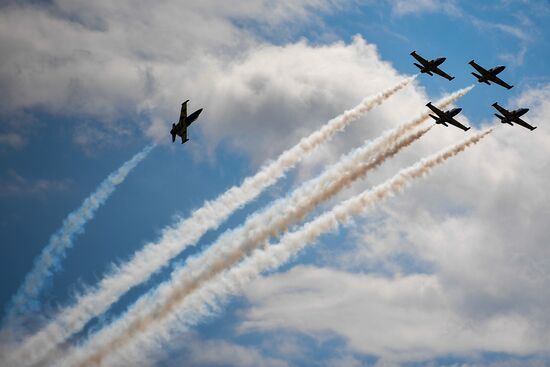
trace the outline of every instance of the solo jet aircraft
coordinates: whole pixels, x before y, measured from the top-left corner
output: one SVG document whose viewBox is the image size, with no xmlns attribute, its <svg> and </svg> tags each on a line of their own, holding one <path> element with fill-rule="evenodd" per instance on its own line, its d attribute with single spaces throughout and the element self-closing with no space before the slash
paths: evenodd
<svg viewBox="0 0 550 367">
<path fill-rule="evenodd" d="M 522 116 L 530 110 L 527 108 L 523 108 L 511 111 L 509 111 L 498 104 L 496 101 L 492 106 L 503 115 L 493 114 L 501 120 L 501 123 L 505 123 L 513 126 L 513 123 L 517 124 L 526 128 L 532 131 L 537 128 L 531 125 L 524 121 L 520 117 Z"/>
<path fill-rule="evenodd" d="M 437 74 L 449 80 L 455 79 L 443 71 L 439 67 L 446 59 L 445 57 L 441 57 L 433 60 L 427 60 L 422 57 L 416 53 L 416 50 L 410 53 L 421 64 L 415 63 L 413 64 L 419 68 L 421 73 L 426 73 L 431 76 L 433 76 L 433 73 Z"/>
<path fill-rule="evenodd" d="M 508 84 L 501 79 L 496 76 L 505 69 L 505 66 L 499 66 L 492 68 L 488 70 L 484 68 L 479 65 L 473 60 L 468 63 L 475 69 L 479 72 L 479 74 L 472 72 L 471 74 L 477 78 L 479 83 L 485 83 L 490 85 L 490 82 L 500 85 L 507 89 L 513 88 L 513 86 Z"/>
<path fill-rule="evenodd" d="M 443 111 L 438 108 L 434 106 L 429 102 L 426 106 L 430 108 L 437 116 L 430 114 L 429 116 L 433 118 L 436 124 L 441 124 L 448 127 L 448 123 L 455 126 L 465 131 L 469 130 L 470 128 L 463 125 L 453 117 L 461 112 L 462 108 L 455 108 L 447 111 Z"/>
<path fill-rule="evenodd" d="M 174 142 L 176 138 L 176 135 L 181 137 L 182 140 L 182 144 L 188 141 L 187 134 L 187 129 L 191 124 L 191 123 L 195 121 L 203 110 L 202 108 L 192 113 L 191 115 L 187 116 L 187 104 L 190 100 L 186 100 L 186 101 L 182 103 L 181 111 L 179 121 L 177 124 L 173 123 L 170 132 L 172 136 L 172 141 Z"/>
</svg>

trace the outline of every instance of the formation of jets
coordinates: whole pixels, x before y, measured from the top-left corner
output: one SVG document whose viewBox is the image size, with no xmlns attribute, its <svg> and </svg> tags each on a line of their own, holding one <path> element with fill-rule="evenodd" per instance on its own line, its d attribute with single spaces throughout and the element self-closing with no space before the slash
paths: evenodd
<svg viewBox="0 0 550 367">
<path fill-rule="evenodd" d="M 183 144 L 189 140 L 187 136 L 187 129 L 199 116 L 203 109 L 202 108 L 187 116 L 187 105 L 189 99 L 182 103 L 180 115 L 178 123 L 173 123 L 170 132 L 172 138 L 172 142 L 175 142 L 177 136 L 181 137 L 181 143 Z M 477 82 L 488 84 L 495 83 L 507 89 L 514 87 L 496 76 L 501 73 L 505 68 L 505 66 L 498 66 L 488 69 L 486 69 L 475 62 L 475 60 L 472 60 L 468 63 L 477 71 L 470 73 L 477 78 Z M 436 74 L 450 81 L 455 78 L 443 71 L 440 67 L 445 61 L 445 56 L 430 60 L 424 58 L 415 51 L 411 51 L 411 55 L 418 61 L 413 64 L 418 67 L 421 73 L 425 73 L 431 76 Z M 460 108 L 456 108 L 445 111 L 438 108 L 430 102 L 426 105 L 434 114 L 428 115 L 434 119 L 436 123 L 447 127 L 452 125 L 464 131 L 471 129 L 458 121 L 454 118 L 463 110 Z M 500 113 L 493 114 L 500 119 L 501 123 L 512 125 L 516 124 L 531 130 L 537 129 L 520 118 L 529 111 L 528 107 L 510 111 L 495 102 L 491 105 Z"/>
<path fill-rule="evenodd" d="M 491 85 L 491 82 L 499 85 L 507 89 L 513 88 L 513 86 L 500 79 L 497 75 L 505 69 L 505 66 L 498 66 L 488 69 L 486 69 L 475 62 L 475 60 L 471 60 L 469 63 L 477 72 L 470 73 L 476 77 L 478 82 Z M 420 70 L 421 73 L 425 73 L 431 76 L 436 74 L 448 80 L 452 80 L 455 78 L 442 70 L 440 67 L 447 58 L 443 57 L 430 60 L 424 58 L 414 51 L 410 53 L 419 63 L 414 63 Z M 530 109 L 524 108 L 510 111 L 495 102 L 492 106 L 501 114 L 495 114 L 501 121 L 501 123 L 512 125 L 516 124 L 531 130 L 537 129 L 520 118 Z M 466 131 L 470 129 L 453 118 L 461 112 L 462 108 L 455 108 L 447 111 L 443 111 L 432 105 L 430 101 L 426 106 L 432 110 L 436 115 L 429 114 L 434 119 L 436 124 L 440 124 L 445 126 L 452 125 Z"/>
</svg>

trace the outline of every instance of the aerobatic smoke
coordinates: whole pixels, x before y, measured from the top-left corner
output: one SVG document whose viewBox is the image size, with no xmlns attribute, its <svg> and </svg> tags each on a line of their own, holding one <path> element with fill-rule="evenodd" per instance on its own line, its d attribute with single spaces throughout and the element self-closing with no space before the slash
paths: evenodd
<svg viewBox="0 0 550 367">
<path fill-rule="evenodd" d="M 345 112 L 332 120 L 310 135 L 300 140 L 298 144 L 284 152 L 274 161 L 264 166 L 253 176 L 245 179 L 241 185 L 231 188 L 214 200 L 206 202 L 202 207 L 194 211 L 190 217 L 165 229 L 157 242 L 150 243 L 133 255 L 129 261 L 115 268 L 100 281 L 99 285 L 77 298 L 75 304 L 62 310 L 58 316 L 35 335 L 29 337 L 16 352 L 27 365 L 31 365 L 45 357 L 59 344 L 83 328 L 90 319 L 103 313 L 128 290 L 145 281 L 154 273 L 160 269 L 188 246 L 193 245 L 206 231 L 216 228 L 233 212 L 255 198 L 267 187 L 274 183 L 306 156 L 323 143 L 329 140 L 338 132 L 367 112 L 387 99 L 413 81 L 417 76 L 412 76 L 377 95 L 366 98 L 354 108 Z"/>
<path fill-rule="evenodd" d="M 390 144 L 384 138 L 387 134 L 371 143 L 356 149 L 341 159 L 317 178 L 303 184 L 287 198 L 277 200 L 262 211 L 249 217 L 243 226 L 221 235 L 219 239 L 199 256 L 189 261 L 182 267 L 173 273 L 171 280 L 158 287 L 154 297 L 155 303 L 148 308 L 134 307 L 132 312 L 142 314 L 140 318 L 132 317 L 135 321 L 129 324 L 125 316 L 126 324 L 118 329 L 125 330 L 112 341 L 102 354 L 108 354 L 107 348 L 114 350 L 144 330 L 151 324 L 168 315 L 183 299 L 222 271 L 238 263 L 245 255 L 265 242 L 272 234 L 287 230 L 291 225 L 299 221 L 320 203 L 333 197 L 343 189 L 396 154 L 403 148 L 421 137 L 431 129 L 430 126 Z"/>
<path fill-rule="evenodd" d="M 241 287 L 258 276 L 262 272 L 275 269 L 287 261 L 299 251 L 316 240 L 320 235 L 337 229 L 339 225 L 347 223 L 352 216 L 363 214 L 366 210 L 407 187 L 415 179 L 425 176 L 435 167 L 463 151 L 468 147 L 477 143 L 494 129 L 488 129 L 459 143 L 421 160 L 409 167 L 402 170 L 385 182 L 343 202 L 304 225 L 298 231 L 286 233 L 276 245 L 271 245 L 262 250 L 258 249 L 233 268 L 226 268 L 200 287 L 184 301 L 172 299 L 173 303 L 157 306 L 145 319 L 137 314 L 132 314 L 132 320 L 123 320 L 122 325 L 128 327 L 126 332 L 120 337 L 111 341 L 106 347 L 98 349 L 93 355 L 87 357 L 85 361 L 77 364 L 81 366 L 100 364 L 111 352 L 115 352 L 113 358 L 117 360 L 117 355 L 129 350 L 128 359 L 142 360 L 149 349 L 158 345 L 158 336 L 166 338 L 173 332 L 182 331 L 174 329 L 174 325 L 189 326 L 197 322 L 203 317 L 210 314 L 212 309 L 216 310 L 224 298 L 239 291 Z M 159 294 L 140 302 L 142 308 L 147 303 L 155 303 Z M 133 333 L 135 338 L 127 338 Z M 136 333 L 143 334 L 136 338 Z"/>
<path fill-rule="evenodd" d="M 289 208 L 296 207 L 296 205 L 291 205 L 279 204 L 278 208 L 273 210 L 261 217 L 264 220 L 259 222 L 252 220 L 248 222 L 250 225 L 246 226 L 248 230 L 235 232 L 226 234 L 221 242 L 225 245 L 216 246 L 224 254 L 232 248 L 231 243 L 241 243 L 248 238 L 248 242 L 257 243 L 258 239 L 269 235 L 274 234 L 283 229 L 288 225 L 286 221 L 281 222 L 281 218 L 292 218 L 291 221 L 297 221 L 304 215 L 297 211 L 291 215 L 283 216 L 278 214 Z M 380 149 L 389 144 L 395 144 L 398 139 L 404 134 L 425 121 L 428 117 L 428 113 L 423 113 L 407 123 L 387 132 L 367 147 L 359 148 L 352 157 L 356 156 L 356 159 L 350 159 L 343 169 L 332 171 L 336 173 L 327 173 L 317 186 L 304 186 L 304 189 L 295 197 L 309 197 L 312 193 L 321 192 L 318 188 L 324 186 L 326 182 L 350 170 L 356 164 L 366 159 L 367 155 Z M 444 108 L 468 92 L 473 87 L 469 87 L 458 91 L 441 100 L 438 104 L 440 108 Z M 312 197 L 310 205 L 301 211 L 305 214 L 320 201 L 321 194 L 316 197 Z M 274 217 L 278 220 L 279 225 L 274 224 L 269 226 L 262 224 L 273 220 Z M 37 349 L 31 349 L 27 347 L 26 354 L 32 353 Z M 265 229 L 270 229 L 269 233 Z"/>
<path fill-rule="evenodd" d="M 98 208 L 104 204 L 119 184 L 123 182 L 127 176 L 150 152 L 156 146 L 152 143 L 123 164 L 120 168 L 109 175 L 89 197 L 85 199 L 81 206 L 67 216 L 59 230 L 51 236 L 48 243 L 43 249 L 40 255 L 35 259 L 33 268 L 26 276 L 23 283 L 13 297 L 5 319 L 8 327 L 13 327 L 18 317 L 30 312 L 40 309 L 40 304 L 37 298 L 51 279 L 55 271 L 61 268 L 61 262 L 66 255 L 66 251 L 73 246 L 74 237 L 84 232 L 84 227 L 94 216 Z"/>
</svg>

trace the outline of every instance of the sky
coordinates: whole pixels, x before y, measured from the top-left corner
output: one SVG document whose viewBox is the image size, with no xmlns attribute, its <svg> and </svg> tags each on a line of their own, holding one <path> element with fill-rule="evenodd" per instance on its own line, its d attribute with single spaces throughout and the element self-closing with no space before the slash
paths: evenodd
<svg viewBox="0 0 550 367">
<path fill-rule="evenodd" d="M 134 288 L 70 339 L 70 345 L 83 345 L 104 327 L 121 318 L 143 294 L 147 294 L 206 249 L 225 232 L 242 224 L 247 217 L 314 177 L 348 151 L 425 111 L 424 105 L 476 82 L 468 62 L 473 59 L 483 66 L 507 65 L 500 76 L 515 87 L 511 90 L 479 84 L 454 104 L 464 109 L 457 118 L 475 131 L 491 126 L 497 127 L 487 138 L 335 232 L 323 236 L 281 266 L 246 284 L 207 316 L 186 325 L 183 317 L 133 364 L 151 366 L 550 366 L 550 293 L 550 251 L 547 226 L 550 210 L 547 183 L 550 179 L 550 74 L 547 64 L 550 53 L 550 4 L 545 0 L 459 1 L 415 0 L 306 0 L 110 2 L 54 1 L 4 2 L 0 5 L 0 217 L 0 308 L 3 314 L 40 253 L 68 216 L 113 172 L 152 142 L 157 147 L 129 173 L 86 225 L 47 282 L 36 309 L 26 316 L 27 335 L 32 335 L 79 295 L 100 281 L 115 264 L 122 264 L 147 243 L 158 240 L 166 227 L 190 216 L 195 210 L 258 171 L 260 167 L 345 110 L 417 73 L 410 52 L 414 50 L 427 58 L 447 57 L 441 68 L 456 78 L 451 81 L 424 74 L 321 146 L 284 177 L 168 263 L 147 281 Z M 421 139 L 306 217 L 305 222 L 345 199 L 382 182 L 409 165 L 468 136 L 458 129 L 435 126 Z M 188 98 L 188 112 L 204 107 L 201 117 L 189 128 L 189 143 L 172 145 L 169 128 L 178 118 L 180 103 Z M 539 128 L 533 132 L 499 123 L 490 104 L 497 102 L 508 108 L 528 107 L 525 120 Z M 122 365 L 127 357 L 121 349 L 105 365 Z"/>
</svg>

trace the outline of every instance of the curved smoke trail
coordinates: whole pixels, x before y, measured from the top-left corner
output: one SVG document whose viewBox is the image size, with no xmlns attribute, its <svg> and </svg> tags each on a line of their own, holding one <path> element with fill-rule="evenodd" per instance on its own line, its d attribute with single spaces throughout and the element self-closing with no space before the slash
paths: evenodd
<svg viewBox="0 0 550 367">
<path fill-rule="evenodd" d="M 381 103 L 413 81 L 416 76 L 404 79 L 394 86 L 374 96 L 367 97 L 356 106 L 333 119 L 312 134 L 300 140 L 298 144 L 284 152 L 274 161 L 262 167 L 254 176 L 246 178 L 240 186 L 232 187 L 213 201 L 208 201 L 200 208 L 194 211 L 190 217 L 165 229 L 157 242 L 150 243 L 133 255 L 129 261 L 116 268 L 102 279 L 97 286 L 78 298 L 73 306 L 63 309 L 56 318 L 37 333 L 27 339 L 16 353 L 21 356 L 20 362 L 26 365 L 31 365 L 44 358 L 58 345 L 77 332 L 90 320 L 104 312 L 126 292 L 133 287 L 145 281 L 154 273 L 160 269 L 188 246 L 193 245 L 206 231 L 216 228 L 233 212 L 258 196 L 264 189 L 273 184 L 306 156 L 362 115 Z"/>
<path fill-rule="evenodd" d="M 387 132 L 370 144 L 357 149 L 355 153 L 350 155 L 347 162 L 341 162 L 339 168 L 325 174 L 323 178 L 312 185 L 304 184 L 302 190 L 297 191 L 292 201 L 285 201 L 261 216 L 252 218 L 245 227 L 237 231 L 229 232 L 220 238 L 216 245 L 207 250 L 200 259 L 208 264 L 221 256 L 229 256 L 234 259 L 230 249 L 235 249 L 236 244 L 243 244 L 244 236 L 248 237 L 247 243 L 255 244 L 270 234 L 282 230 L 287 226 L 289 221 L 297 221 L 321 200 L 324 194 L 318 194 L 315 198 L 315 193 L 321 193 L 321 189 L 331 180 L 351 170 L 363 160 L 367 159 L 368 155 L 378 151 L 388 145 L 395 144 L 400 137 L 426 120 L 430 114 L 426 112 L 413 119 L 409 122 Z M 460 90 L 441 100 L 438 104 L 439 108 L 444 108 L 468 92 L 473 87 L 469 87 Z M 296 211 L 291 215 L 280 215 L 285 209 L 297 207 L 297 200 L 303 198 L 309 199 L 309 204 L 305 205 L 300 211 Z M 273 221 L 274 217 L 277 224 L 266 225 L 265 222 Z M 187 264 L 202 264 L 193 260 Z M 284 218 L 289 218 L 285 222 Z"/>
<path fill-rule="evenodd" d="M 220 304 L 227 296 L 239 292 L 242 287 L 265 271 L 276 269 L 305 247 L 313 243 L 323 234 L 337 229 L 341 224 L 345 224 L 354 216 L 362 214 L 369 208 L 406 188 L 415 179 L 425 176 L 434 168 L 472 145 L 476 144 L 494 129 L 488 129 L 459 143 L 421 160 L 409 167 L 402 170 L 385 182 L 337 205 L 295 231 L 285 234 L 277 245 L 271 245 L 263 250 L 258 249 L 236 266 L 218 273 L 183 302 L 171 304 L 172 312 L 166 312 L 169 307 L 157 308 L 148 316 L 125 321 L 124 326 L 135 325 L 132 332 L 140 331 L 144 334 L 137 338 L 112 340 L 108 348 L 100 349 L 77 365 L 82 366 L 101 364 L 104 358 L 115 352 L 126 354 L 126 361 L 133 359 L 142 360 L 151 349 L 158 347 L 159 337 L 166 338 L 173 332 L 182 332 L 174 326 L 191 326 L 202 318 L 211 314 L 211 310 L 218 310 Z M 147 302 L 155 302 L 152 298 Z"/>
<path fill-rule="evenodd" d="M 26 276 L 22 284 L 14 296 L 8 309 L 6 317 L 6 323 L 8 327 L 16 322 L 17 317 L 40 309 L 38 297 L 52 277 L 55 271 L 61 269 L 61 261 L 66 257 L 66 251 L 72 247 L 76 236 L 83 233 L 86 223 L 93 218 L 97 209 L 103 205 L 114 191 L 118 185 L 122 183 L 130 172 L 145 158 L 156 145 L 152 144 L 146 147 L 126 162 L 118 169 L 110 174 L 89 197 L 85 199 L 80 207 L 67 216 L 59 230 L 51 236 L 48 243 L 43 249 L 40 255 L 36 258 L 32 269 Z"/>
<path fill-rule="evenodd" d="M 173 272 L 171 280 L 162 284 L 152 294 L 141 298 L 129 313 L 105 330 L 113 335 L 106 336 L 104 331 L 99 333 L 90 344 L 108 344 L 104 347 L 98 347 L 99 351 L 84 362 L 64 361 L 68 365 L 78 365 L 99 364 L 103 357 L 123 346 L 155 323 L 168 316 L 184 299 L 221 272 L 241 261 L 246 254 L 262 245 L 272 234 L 287 230 L 290 226 L 303 218 L 319 204 L 333 197 L 346 187 L 396 154 L 402 149 L 417 140 L 430 130 L 431 126 L 387 145 L 386 134 L 371 143 L 356 149 L 342 158 L 319 177 L 303 184 L 287 198 L 277 200 L 262 211 L 249 217 L 241 227 L 221 235 L 219 239 L 199 256 L 189 261 L 182 267 Z M 143 299 L 154 299 L 154 303 L 143 307 Z M 105 343 L 105 339 L 111 340 Z M 94 349 L 88 346 L 88 350 Z"/>
</svg>

